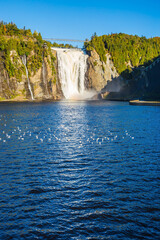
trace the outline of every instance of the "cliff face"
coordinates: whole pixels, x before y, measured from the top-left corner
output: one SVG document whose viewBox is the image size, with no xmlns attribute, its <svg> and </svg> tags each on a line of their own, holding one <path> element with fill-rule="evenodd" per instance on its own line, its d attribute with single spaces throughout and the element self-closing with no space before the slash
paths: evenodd
<svg viewBox="0 0 160 240">
<path fill-rule="evenodd" d="M 92 88 L 98 92 L 97 98 L 98 97 L 110 100 L 130 100 L 134 99 L 153 100 L 160 100 L 160 56 L 147 67 L 142 66 L 138 68 L 139 73 L 133 71 L 131 79 L 125 79 L 120 75 L 118 74 L 109 54 L 106 54 L 106 63 L 101 61 L 99 56 L 95 50 L 92 50 L 88 59 L 88 67 L 87 71 L 86 76 L 87 81 L 86 82 L 87 88 Z"/>
<path fill-rule="evenodd" d="M 139 98 L 145 100 L 160 100 L 160 57 L 159 57 L 152 63 L 147 67 L 142 70 L 141 73 L 136 80 L 136 87 L 138 90 L 139 91 L 135 93 L 138 94 L 139 94 Z M 140 93 L 144 93 L 142 94 L 140 96 Z"/>
<path fill-rule="evenodd" d="M 110 54 L 106 54 L 106 63 L 105 63 L 101 61 L 99 56 L 95 50 L 93 50 L 90 52 L 90 56 L 89 56 L 87 61 L 88 67 L 86 74 L 87 82 L 87 88 L 91 88 L 97 91 L 98 92 L 103 92 L 112 91 L 116 92 L 120 90 L 121 86 L 122 84 L 123 86 L 123 78 L 119 76 L 119 75 L 116 70 L 111 59 L 111 58 Z"/>
<path fill-rule="evenodd" d="M 11 50 L 9 54 L 11 63 L 14 68 L 14 72 L 16 73 L 14 77 L 10 77 L 7 71 L 7 67 L 5 61 L 5 56 L 2 50 L 0 53 L 0 100 L 16 100 L 14 101 L 34 100 L 57 99 L 61 97 L 57 81 L 58 77 L 57 76 L 57 70 L 56 72 L 57 66 L 56 53 L 52 52 L 55 58 L 54 65 L 51 65 L 51 55 L 43 56 L 42 61 L 42 66 L 34 71 L 30 68 L 31 64 L 34 64 L 34 51 L 28 57 L 24 56 L 19 56 L 15 50 Z M 26 67 L 23 60 L 23 59 L 26 59 Z M 30 70 L 28 74 L 28 67 Z"/>
<path fill-rule="evenodd" d="M 112 77 L 117 75 L 116 71 L 112 63 L 110 62 L 109 55 L 107 55 L 107 60 L 106 64 L 100 61 L 100 57 L 99 56 L 95 50 L 94 50 L 89 54 L 91 54 L 88 58 L 88 59 L 87 63 L 88 67 L 86 75 L 88 80 L 88 88 L 92 88 L 97 91 L 100 91 L 107 83 L 107 81 L 111 81 Z"/>
<path fill-rule="evenodd" d="M 100 97 L 110 99 L 127 100 L 140 97 L 151 98 L 159 97 L 159 81 L 160 77 L 159 66 L 159 62 L 154 62 L 152 66 L 145 68 L 160 56 L 160 38 L 158 37 L 147 39 L 143 37 L 134 36 L 121 33 L 119 34 L 112 34 L 100 36 L 95 35 L 91 37 L 91 40 L 84 43 L 84 47 L 89 56 L 87 60 L 87 71 L 85 77 L 85 84 L 86 88 L 95 90 Z M 1 20 L 0 25 L 0 101 L 5 100 L 21 101 L 32 100 L 38 100 L 57 99 L 64 98 L 61 87 L 61 82 L 58 76 L 58 64 L 55 50 L 52 49 L 53 45 L 49 42 L 43 40 L 41 34 L 36 32 L 32 33 L 30 29 L 18 29 L 16 25 L 12 23 L 5 23 Z M 61 47 L 65 45 L 63 45 L 55 45 Z"/>
<path fill-rule="evenodd" d="M 35 66 L 34 62 L 35 54 L 32 50 L 28 56 L 25 55 L 19 56 L 16 50 L 11 50 L 8 55 L 10 60 L 6 61 L 6 57 L 4 52 L 0 50 L 0 100 L 22 101 L 31 100 L 54 100 L 63 98 L 63 94 L 61 88 L 60 80 L 58 76 L 58 64 L 55 50 L 51 50 L 52 54 L 47 53 L 42 56 L 41 64 L 38 69 L 32 68 Z M 140 74 L 130 80 L 125 80 L 118 74 L 109 54 L 106 54 L 106 63 L 102 62 L 99 56 L 95 50 L 92 50 L 87 60 L 86 85 L 86 89 L 93 89 L 97 91 L 98 97 L 105 98 L 109 100 L 130 100 L 135 98 L 152 100 L 154 99 L 159 100 L 160 96 L 160 58 L 157 58 L 152 64 L 145 68 L 143 67 L 139 68 Z M 13 67 L 13 76 L 9 76 L 8 67 L 11 73 Z M 7 65 L 8 61 L 9 65 Z"/>
<path fill-rule="evenodd" d="M 111 91 L 105 98 L 109 100 L 130 100 L 137 99 L 144 100 L 159 101 L 160 99 L 160 57 L 159 57 L 153 61 L 149 66 L 145 67 L 143 66 L 138 68 L 139 73 L 138 75 L 134 73 L 133 74 L 133 78 L 125 81 L 125 83 L 122 87 L 119 92 L 113 92 Z"/>
<path fill-rule="evenodd" d="M 19 56 L 15 50 L 11 50 L 10 53 L 10 57 L 11 63 L 16 70 L 16 75 L 13 77 L 9 77 L 5 63 L 4 55 L 2 51 L 0 53 L 0 99 L 5 101 L 5 99 L 18 101 L 29 100 L 37 100 L 58 99 L 62 98 L 63 94 L 61 89 L 60 80 L 58 76 L 58 64 L 56 56 L 56 51 L 52 49 L 52 54 L 55 58 L 54 62 L 54 66 L 51 66 L 51 55 L 44 56 L 42 61 L 42 65 L 37 71 L 32 71 L 32 63 L 34 66 L 34 52 L 32 51 L 28 57 L 24 56 Z M 106 63 L 102 62 L 99 56 L 95 50 L 93 50 L 87 60 L 86 85 L 87 89 L 94 89 L 98 93 L 102 93 L 102 97 L 106 96 L 106 93 L 111 92 L 116 92 L 120 90 L 123 80 L 118 74 L 112 62 L 109 54 L 106 54 Z M 24 58 L 26 58 L 26 62 L 24 65 Z M 29 77 L 28 74 L 26 71 L 29 71 Z M 18 76 L 21 75 L 21 77 Z"/>
</svg>

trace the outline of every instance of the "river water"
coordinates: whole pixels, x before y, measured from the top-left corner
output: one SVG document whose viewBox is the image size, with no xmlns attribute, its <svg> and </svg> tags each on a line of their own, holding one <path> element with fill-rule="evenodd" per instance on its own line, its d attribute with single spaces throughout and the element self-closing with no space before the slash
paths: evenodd
<svg viewBox="0 0 160 240">
<path fill-rule="evenodd" d="M 160 219 L 159 215 L 160 205 L 160 194 L 159 190 L 160 176 L 159 160 L 160 156 L 160 107 L 136 106 L 129 106 L 128 103 L 100 101 L 76 102 L 69 102 L 0 104 L 0 239 L 61 239 L 65 240 L 72 239 L 80 240 L 87 239 L 112 239 L 116 240 L 143 239 L 160 239 Z"/>
</svg>

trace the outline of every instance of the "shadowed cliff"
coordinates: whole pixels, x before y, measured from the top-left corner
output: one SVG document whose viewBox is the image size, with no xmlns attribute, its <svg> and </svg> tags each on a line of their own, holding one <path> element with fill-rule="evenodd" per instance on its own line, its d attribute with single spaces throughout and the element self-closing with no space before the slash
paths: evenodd
<svg viewBox="0 0 160 240">
<path fill-rule="evenodd" d="M 105 99 L 112 100 L 129 100 L 133 99 L 148 100 L 160 100 L 160 57 L 158 57 L 150 64 L 149 65 L 150 61 L 148 63 L 146 68 L 144 67 L 140 67 L 135 69 L 132 73 L 129 80 L 124 80 L 123 84 L 121 86 L 120 91 L 113 91 L 121 84 L 116 78 L 111 81 L 113 82 L 109 82 L 101 92 Z"/>
<path fill-rule="evenodd" d="M 96 34 L 92 36 L 91 41 L 85 43 L 85 51 L 89 54 L 87 78 L 88 78 L 89 87 L 93 88 L 99 92 L 98 99 L 99 97 L 113 100 L 115 99 L 120 100 L 128 100 L 136 98 L 141 98 L 154 100 L 155 99 L 159 99 L 159 70 L 158 61 L 160 54 L 160 38 L 158 37 L 148 39 L 144 37 L 140 37 L 121 33 L 119 34 L 113 34 L 109 35 L 97 36 Z"/>
</svg>

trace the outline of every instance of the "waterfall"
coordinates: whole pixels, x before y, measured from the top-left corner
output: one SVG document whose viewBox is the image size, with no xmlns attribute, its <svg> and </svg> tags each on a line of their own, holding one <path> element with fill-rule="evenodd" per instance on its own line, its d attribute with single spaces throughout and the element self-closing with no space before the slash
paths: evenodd
<svg viewBox="0 0 160 240">
<path fill-rule="evenodd" d="M 27 65 L 25 64 L 27 64 L 27 60 L 26 55 L 23 55 L 22 58 L 22 62 L 25 67 L 26 73 L 28 84 L 28 88 L 30 92 L 31 98 L 33 100 L 34 100 L 33 93 L 31 87 L 29 78 L 28 73 Z"/>
<path fill-rule="evenodd" d="M 88 56 L 81 50 L 77 49 L 61 49 L 56 48 L 57 53 L 58 65 L 58 72 L 62 90 L 63 94 L 66 99 L 82 99 L 91 98 L 94 94 L 86 90 L 85 89 L 85 75 L 87 68 L 87 60 Z"/>
</svg>

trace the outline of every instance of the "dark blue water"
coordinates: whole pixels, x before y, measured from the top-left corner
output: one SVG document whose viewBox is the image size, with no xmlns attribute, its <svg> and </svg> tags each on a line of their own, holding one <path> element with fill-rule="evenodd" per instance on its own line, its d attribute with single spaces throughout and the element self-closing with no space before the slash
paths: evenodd
<svg viewBox="0 0 160 240">
<path fill-rule="evenodd" d="M 58 102 L 54 103 L 30 103 L 0 104 L 0 239 L 60 239 L 64 240 L 73 239 L 79 240 L 88 239 L 112 239 L 116 240 L 141 239 L 160 239 L 160 193 L 159 189 L 160 177 L 159 161 L 160 157 L 160 107 L 129 106 L 128 103 L 112 102 Z"/>
</svg>

